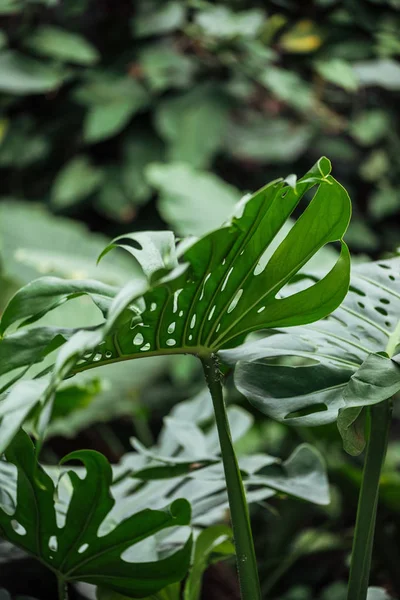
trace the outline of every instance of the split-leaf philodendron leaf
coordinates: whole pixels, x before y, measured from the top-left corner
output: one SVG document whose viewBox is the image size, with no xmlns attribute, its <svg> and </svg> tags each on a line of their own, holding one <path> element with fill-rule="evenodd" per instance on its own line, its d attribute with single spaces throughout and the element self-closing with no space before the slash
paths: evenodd
<svg viewBox="0 0 400 600">
<path fill-rule="evenodd" d="M 60 514 L 56 512 L 55 497 L 57 489 L 48 474 L 37 464 L 33 444 L 25 433 L 19 432 L 10 445 L 6 454 L 8 462 L 16 465 L 18 478 L 16 499 L 8 498 L 7 505 L 0 508 L 0 530 L 3 537 L 39 559 L 65 581 L 81 581 L 104 586 L 131 597 L 143 598 L 184 577 L 189 565 L 191 550 L 191 539 L 173 554 L 154 562 L 141 562 L 140 556 L 124 558 L 124 554 L 137 544 L 166 528 L 190 524 L 190 504 L 184 499 L 175 500 L 169 507 L 159 510 L 144 509 L 126 518 L 109 532 L 99 534 L 99 528 L 115 503 L 110 491 L 112 472 L 111 467 L 105 457 L 94 451 L 77 451 L 67 456 L 63 461 L 78 460 L 84 464 L 87 471 L 83 479 L 71 470 L 69 476 L 73 489 L 63 524 L 60 524 Z"/>
<path fill-rule="evenodd" d="M 296 425 L 318 425 L 338 420 L 338 425 L 343 437 L 346 449 L 355 455 L 362 450 L 365 444 L 362 423 L 356 423 L 362 408 L 388 399 L 400 390 L 400 257 L 354 267 L 352 274 L 350 291 L 341 306 L 327 318 L 312 324 L 291 329 L 288 333 L 277 332 L 273 335 L 221 353 L 224 360 L 231 363 L 239 361 L 235 373 L 236 386 L 261 411 L 280 421 Z M 276 364 L 275 359 L 283 356 L 296 357 L 292 366 Z"/>
<path fill-rule="evenodd" d="M 321 319 L 334 310 L 345 297 L 349 281 L 350 259 L 348 249 L 342 239 L 349 221 L 351 209 L 349 197 L 343 187 L 330 175 L 331 166 L 328 159 L 323 158 L 302 178 L 273 181 L 251 196 L 239 202 L 232 218 L 220 228 L 197 240 L 191 238 L 184 240 L 176 247 L 172 232 L 150 232 L 125 235 L 115 240 L 102 254 L 117 246 L 127 249 L 141 266 L 145 277 L 132 279 L 114 296 L 114 288 L 91 281 L 70 282 L 54 278 L 42 278 L 23 288 L 12 298 L 3 315 L 1 329 L 4 336 L 0 343 L 0 352 L 19 332 L 7 335 L 8 328 L 18 323 L 24 325 L 33 322 L 63 302 L 86 293 L 106 316 L 104 323 L 98 326 L 68 333 L 54 331 L 54 339 L 63 344 L 56 358 L 49 386 L 53 391 L 62 379 L 78 371 L 118 361 L 162 354 L 189 353 L 202 356 L 241 344 L 250 332 L 265 328 L 295 326 Z M 291 295 L 285 295 L 280 292 L 324 245 L 338 240 L 341 245 L 340 255 L 332 269 L 322 278 L 308 288 Z M 275 238 L 306 192 L 315 186 L 317 190 L 313 198 L 284 239 L 277 244 Z M 47 349 L 42 345 L 39 353 L 33 345 L 21 360 L 6 361 L 2 371 L 7 372 L 18 366 L 27 366 L 42 361 Z M 29 335 L 35 336 L 35 329 L 29 329 Z"/>
</svg>

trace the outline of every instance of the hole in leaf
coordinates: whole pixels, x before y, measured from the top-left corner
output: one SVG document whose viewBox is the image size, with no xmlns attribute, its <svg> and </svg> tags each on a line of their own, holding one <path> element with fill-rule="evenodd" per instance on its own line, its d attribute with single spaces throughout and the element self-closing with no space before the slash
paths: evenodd
<svg viewBox="0 0 400 600">
<path fill-rule="evenodd" d="M 380 298 L 380 302 L 386 305 L 390 304 L 390 300 L 386 298 Z"/>
<path fill-rule="evenodd" d="M 175 331 L 176 323 L 177 322 L 173 322 L 168 326 L 167 331 L 170 335 L 171 334 Z"/>
<path fill-rule="evenodd" d="M 50 550 L 56 552 L 58 548 L 58 541 L 56 536 L 54 535 L 52 535 L 49 539 L 48 545 Z"/>
<path fill-rule="evenodd" d="M 18 535 L 25 536 L 27 533 L 26 529 L 16 520 L 14 519 L 11 520 L 11 525 L 13 529 Z"/>
<path fill-rule="evenodd" d="M 220 322 L 217 326 L 216 331 L 217 333 L 219 331 L 221 327 L 221 323 Z"/>
<path fill-rule="evenodd" d="M 379 313 L 384 316 L 387 316 L 388 314 L 388 312 L 383 308 L 379 306 L 374 307 L 374 309 Z"/>
<path fill-rule="evenodd" d="M 211 276 L 211 273 L 208 273 L 204 280 L 202 287 L 201 295 L 200 296 L 199 300 L 201 301 L 203 299 L 205 291 L 205 287 L 207 282 Z"/>
<path fill-rule="evenodd" d="M 358 295 L 361 296 L 365 297 L 366 295 L 366 293 L 362 291 L 363 290 L 357 288 L 353 286 L 350 286 L 349 289 L 349 291 Z"/>
<path fill-rule="evenodd" d="M 136 240 L 128 238 L 122 238 L 119 240 L 119 244 L 121 244 L 129 246 L 137 250 L 143 250 L 143 246 Z"/>
<path fill-rule="evenodd" d="M 192 342 L 193 336 L 191 333 L 188 338 L 190 342 L 191 340 Z"/>
<path fill-rule="evenodd" d="M 236 307 L 243 293 L 243 289 L 240 289 L 235 295 L 228 308 L 227 311 L 228 314 L 232 312 Z"/>
<path fill-rule="evenodd" d="M 83 543 L 85 544 L 82 544 L 78 550 L 78 553 L 82 554 L 83 553 L 89 548 L 89 544 L 87 543 Z"/>
<path fill-rule="evenodd" d="M 166 344 L 169 346 L 172 346 L 176 345 L 176 341 L 177 340 L 170 338 L 166 340 Z"/>
<path fill-rule="evenodd" d="M 150 350 L 151 346 L 150 343 L 146 343 L 143 347 L 140 348 L 140 351 L 146 351 Z"/>
<path fill-rule="evenodd" d="M 141 345 L 143 343 L 144 339 L 143 335 L 141 333 L 137 333 L 133 340 L 133 344 L 136 345 Z"/>
<path fill-rule="evenodd" d="M 233 270 L 233 267 L 231 267 L 226 276 L 222 285 L 221 290 L 222 292 L 225 289 L 228 282 L 230 276 Z"/>
<path fill-rule="evenodd" d="M 195 327 L 196 321 L 196 315 L 195 313 L 192 317 L 190 324 L 190 328 L 193 329 Z"/>
<path fill-rule="evenodd" d="M 264 311 L 266 307 L 264 306 L 260 307 L 257 311 L 257 313 L 260 313 Z"/>
<path fill-rule="evenodd" d="M 208 320 L 211 320 L 215 311 L 216 307 L 216 305 L 214 305 L 211 310 L 208 316 Z"/>
<path fill-rule="evenodd" d="M 107 359 L 111 358 L 112 356 L 112 352 L 110 351 L 106 351 L 105 356 Z"/>
<path fill-rule="evenodd" d="M 179 313 L 179 317 L 182 317 L 184 313 L 184 312 L 182 309 Z"/>
<path fill-rule="evenodd" d="M 328 410 L 327 406 L 323 403 L 318 403 L 312 406 L 303 407 L 302 409 L 288 413 L 285 417 L 285 419 L 293 418 L 302 417 L 314 414 L 319 412 L 323 412 Z"/>
<path fill-rule="evenodd" d="M 102 354 L 100 353 L 96 353 L 93 358 L 93 361 L 97 362 L 101 360 L 102 358 Z"/>
<path fill-rule="evenodd" d="M 176 313 L 178 310 L 178 300 L 179 296 L 183 290 L 183 288 L 182 288 L 174 292 L 173 299 L 173 313 Z"/>
<path fill-rule="evenodd" d="M 154 312 L 157 308 L 157 304 L 154 302 L 152 302 L 150 306 L 150 312 Z"/>
</svg>

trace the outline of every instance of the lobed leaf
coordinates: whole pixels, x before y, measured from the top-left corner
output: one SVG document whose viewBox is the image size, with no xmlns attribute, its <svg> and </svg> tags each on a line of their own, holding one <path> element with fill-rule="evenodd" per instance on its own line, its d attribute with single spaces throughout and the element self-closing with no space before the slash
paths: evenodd
<svg viewBox="0 0 400 600">
<path fill-rule="evenodd" d="M 235 376 L 236 386 L 260 410 L 278 420 L 297 425 L 317 425 L 335 421 L 340 411 L 352 409 L 347 416 L 342 415 L 339 423 L 343 432 L 349 433 L 347 425 L 353 423 L 357 413 L 354 409 L 380 402 L 400 391 L 400 368 L 397 362 L 397 355 L 400 343 L 400 258 L 386 260 L 355 267 L 352 274 L 350 290 L 343 304 L 328 318 L 304 327 L 295 328 L 289 333 L 279 333 L 220 353 L 223 359 L 231 363 L 238 361 Z M 274 360 L 282 355 L 296 358 L 296 363 L 291 366 L 277 364 Z M 364 444 L 353 437 L 351 443 L 355 444 L 353 452 L 361 451 Z"/>
<path fill-rule="evenodd" d="M 111 466 L 102 455 L 94 451 L 77 451 L 65 457 L 61 464 L 71 460 L 78 460 L 84 464 L 87 474 L 82 478 L 73 471 L 67 471 L 72 489 L 63 525 L 60 526 L 55 506 L 55 495 L 57 491 L 51 478 L 36 462 L 34 448 L 28 436 L 20 431 L 6 452 L 6 459 L 17 468 L 18 480 L 15 506 L 11 510 L 9 505 L 0 509 L 0 526 L 3 537 L 36 557 L 66 581 L 81 581 L 104 586 L 131 597 L 145 597 L 184 577 L 188 569 L 191 550 L 191 538 L 187 540 L 183 547 L 166 557 L 154 562 L 142 562 L 138 553 L 133 560 L 124 554 L 134 546 L 166 528 L 187 525 L 190 521 L 190 506 L 186 500 L 178 499 L 171 503 L 169 507 L 158 510 L 145 509 L 130 515 L 110 531 L 100 534 L 99 529 L 115 503 L 110 491 L 112 476 Z"/>
</svg>

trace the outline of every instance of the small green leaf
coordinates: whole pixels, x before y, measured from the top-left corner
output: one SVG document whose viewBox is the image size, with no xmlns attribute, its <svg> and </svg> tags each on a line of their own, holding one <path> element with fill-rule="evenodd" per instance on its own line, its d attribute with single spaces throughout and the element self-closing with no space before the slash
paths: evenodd
<svg viewBox="0 0 400 600">
<path fill-rule="evenodd" d="M 94 65 L 99 59 L 99 54 L 92 44 L 91 44 L 80 35 L 57 27 L 46 25 L 42 25 L 35 30 L 25 41 L 26 46 L 38 54 L 63 61 L 70 62 L 82 65 Z"/>
<path fill-rule="evenodd" d="M 101 454 L 90 450 L 74 452 L 61 461 L 78 460 L 84 464 L 87 472 L 82 480 L 73 470 L 67 472 L 71 485 L 70 500 L 62 529 L 58 524 L 60 517 L 56 512 L 54 483 L 44 469 L 37 464 L 33 445 L 26 434 L 20 432 L 6 453 L 7 460 L 16 466 L 18 474 L 16 503 L 13 513 L 0 508 L 0 527 L 5 538 L 36 557 L 66 581 L 81 581 L 107 587 L 132 597 L 143 598 L 184 577 L 189 565 L 191 549 L 191 539 L 182 547 L 166 558 L 156 561 L 140 562 L 140 552 L 124 561 L 120 559 L 127 551 L 132 552 L 134 545 L 167 528 L 186 525 L 190 522 L 190 506 L 186 500 L 176 500 L 168 507 L 162 510 L 145 509 L 128 517 L 99 537 L 99 528 L 115 503 L 110 493 L 112 474 L 110 465 Z"/>
<path fill-rule="evenodd" d="M 316 71 L 326 80 L 350 92 L 354 92 L 358 89 L 359 81 L 356 73 L 350 63 L 338 58 L 334 58 L 321 62 L 316 62 Z"/>
<path fill-rule="evenodd" d="M 149 166 L 146 172 L 148 181 L 160 191 L 159 209 L 162 216 L 174 229 L 179 235 L 203 235 L 216 228 L 220 225 L 233 209 L 235 203 L 239 201 L 241 194 L 235 187 L 226 183 L 216 175 L 194 170 L 190 165 L 181 163 L 167 164 L 156 163 Z"/>
<path fill-rule="evenodd" d="M 159 105 L 155 113 L 155 121 L 157 129 L 162 138 L 168 143 L 168 153 L 167 158 L 172 162 L 186 162 L 195 167 L 202 168 L 208 166 L 218 149 L 222 146 L 224 135 L 228 122 L 230 104 L 227 97 L 213 84 L 204 84 L 183 95 L 164 100 Z"/>
<path fill-rule="evenodd" d="M 67 74 L 58 67 L 38 61 L 34 60 L 14 51 L 7 51 L 0 54 L 0 90 L 7 93 L 20 95 L 29 94 L 40 94 L 54 90 L 61 86 Z"/>
<path fill-rule="evenodd" d="M 132 23 L 133 33 L 135 37 L 139 38 L 157 34 L 157 35 L 168 33 L 177 29 L 183 25 L 185 21 L 186 12 L 185 8 L 180 2 L 172 0 L 164 3 L 162 6 L 154 2 L 150 2 L 142 3 L 140 7 L 141 11 L 135 16 Z"/>
<path fill-rule="evenodd" d="M 265 21 L 265 15 L 263 11 L 258 9 L 254 9 L 238 12 L 233 10 L 228 7 L 219 5 L 208 8 L 197 13 L 195 18 L 195 22 L 205 35 L 219 39 L 223 39 L 228 40 L 236 38 L 252 38 L 256 37 Z"/>
<path fill-rule="evenodd" d="M 88 157 L 82 155 L 74 158 L 64 166 L 58 174 L 53 186 L 52 193 L 52 202 L 55 207 L 63 209 L 70 207 L 78 203 L 94 192 L 100 185 L 102 181 L 102 171 L 92 165 Z"/>
</svg>

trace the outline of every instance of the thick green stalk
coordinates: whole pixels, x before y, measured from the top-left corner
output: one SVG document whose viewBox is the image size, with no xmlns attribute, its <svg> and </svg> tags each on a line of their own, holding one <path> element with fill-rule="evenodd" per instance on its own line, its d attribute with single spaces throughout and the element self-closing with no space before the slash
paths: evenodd
<svg viewBox="0 0 400 600">
<path fill-rule="evenodd" d="M 387 400 L 369 408 L 369 434 L 363 472 L 363 475 L 359 498 L 353 544 L 348 590 L 348 600 L 366 600 L 368 587 L 377 510 L 379 491 L 379 481 L 386 453 L 391 417 L 391 401 Z"/>
<path fill-rule="evenodd" d="M 68 600 L 68 592 L 67 585 L 64 579 L 58 576 L 57 575 L 58 593 L 58 600 Z"/>
<path fill-rule="evenodd" d="M 216 355 L 210 355 L 201 358 L 207 383 L 212 397 L 224 468 L 236 551 L 238 573 L 242 600 L 261 600 L 261 595 L 254 546 L 246 497 L 241 475 L 234 449 L 222 391 L 221 379 Z"/>
</svg>

